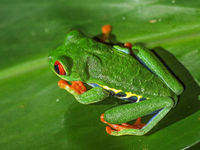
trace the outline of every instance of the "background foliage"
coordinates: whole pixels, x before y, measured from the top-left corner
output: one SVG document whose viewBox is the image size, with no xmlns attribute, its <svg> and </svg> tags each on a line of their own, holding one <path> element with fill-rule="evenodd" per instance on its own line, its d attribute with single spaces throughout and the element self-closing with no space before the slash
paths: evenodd
<svg viewBox="0 0 200 150">
<path fill-rule="evenodd" d="M 200 103 L 200 68 L 200 1 L 194 0 L 123 0 L 104 1 L 100 0 L 56 0 L 0 0 L 0 101 L 0 149 L 9 150 L 19 149 L 24 150 L 48 150 L 53 149 L 66 150 L 71 150 L 92 149 L 99 150 L 103 149 L 108 150 L 164 150 L 168 149 L 172 150 L 185 149 L 193 145 L 195 149 L 199 146 L 197 144 L 200 140 L 200 113 L 199 109 Z M 57 85 L 58 78 L 51 72 L 48 66 L 47 58 L 49 50 L 54 48 L 62 43 L 66 33 L 73 28 L 79 29 L 89 36 L 94 36 L 101 33 L 100 29 L 103 24 L 112 24 L 114 33 L 118 40 L 123 42 L 142 43 L 148 47 L 153 49 L 185 85 L 185 91 L 180 97 L 180 101 L 176 108 L 171 111 L 157 126 L 150 134 L 141 137 L 135 136 L 112 137 L 106 134 L 104 128 L 106 126 L 99 121 L 99 117 L 102 112 L 111 107 L 118 104 L 118 100 L 111 98 L 106 99 L 103 103 L 88 105 L 82 105 L 75 101 L 73 96 L 58 88 Z"/>
</svg>

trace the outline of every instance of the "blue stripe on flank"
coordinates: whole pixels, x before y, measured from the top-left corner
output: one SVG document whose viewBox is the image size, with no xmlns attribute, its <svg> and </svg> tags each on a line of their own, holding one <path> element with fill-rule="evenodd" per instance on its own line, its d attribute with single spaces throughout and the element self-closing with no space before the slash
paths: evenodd
<svg viewBox="0 0 200 150">
<path fill-rule="evenodd" d="M 143 66 L 151 72 L 153 73 L 153 71 L 140 59 L 136 54 L 135 56 L 140 63 L 144 65 Z"/>
<path fill-rule="evenodd" d="M 127 100 L 132 102 L 136 102 L 138 98 L 136 97 L 138 96 L 132 96 L 128 98 L 122 98 L 120 99 Z"/>
<path fill-rule="evenodd" d="M 95 83 L 89 83 L 87 84 L 93 87 L 99 87 L 99 85 Z"/>
<path fill-rule="evenodd" d="M 125 97 L 127 95 L 125 93 L 121 92 L 120 92 L 115 95 L 118 97 Z"/>
<path fill-rule="evenodd" d="M 124 98 L 118 97 L 124 100 L 127 100 L 134 103 L 138 100 L 138 97 L 136 96 L 132 96 L 128 98 Z M 146 98 L 142 98 L 138 101 L 140 102 L 146 100 Z"/>
</svg>

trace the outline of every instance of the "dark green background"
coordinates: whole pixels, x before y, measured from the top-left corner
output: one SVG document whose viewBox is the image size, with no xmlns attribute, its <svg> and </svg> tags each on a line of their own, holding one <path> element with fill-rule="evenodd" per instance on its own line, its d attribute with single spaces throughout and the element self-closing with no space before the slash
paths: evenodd
<svg viewBox="0 0 200 150">
<path fill-rule="evenodd" d="M 194 0 L 123 0 L 103 0 L 10 0 L 0 0 L 0 149 L 5 150 L 14 150 L 18 149 L 23 150 L 80 150 L 84 149 L 89 150 L 158 150 L 173 150 L 182 149 L 194 145 L 200 141 L 200 86 L 200 1 Z M 75 101 L 74 97 L 63 90 L 57 87 L 58 78 L 49 70 L 47 59 L 48 51 L 61 44 L 67 32 L 72 28 L 79 29 L 89 36 L 94 36 L 101 33 L 101 25 L 110 24 L 113 26 L 113 32 L 119 41 L 123 42 L 142 43 L 147 47 L 153 49 L 185 85 L 185 92 L 181 95 L 179 104 L 146 136 L 130 136 L 116 137 L 110 136 L 105 133 L 105 125 L 99 121 L 99 117 L 102 112 L 111 107 L 118 104 L 117 100 L 113 98 L 108 98 L 102 103 L 90 105 L 82 105 Z M 193 148 L 198 148 L 198 145 Z"/>
</svg>

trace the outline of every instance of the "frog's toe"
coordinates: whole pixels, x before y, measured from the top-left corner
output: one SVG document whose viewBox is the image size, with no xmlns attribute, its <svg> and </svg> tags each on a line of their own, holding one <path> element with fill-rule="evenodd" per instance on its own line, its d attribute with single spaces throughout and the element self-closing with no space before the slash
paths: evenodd
<svg viewBox="0 0 200 150">
<path fill-rule="evenodd" d="M 125 44 L 124 42 L 124 47 L 131 49 L 132 48 L 132 44 L 130 42 L 126 42 Z"/>
<path fill-rule="evenodd" d="M 106 132 L 111 135 L 112 135 L 113 132 L 115 132 L 115 130 L 113 130 L 110 126 L 106 126 Z"/>
<path fill-rule="evenodd" d="M 71 86 L 67 81 L 63 80 L 59 80 L 58 85 L 59 87 L 64 89 L 70 92 L 71 93 L 75 93 L 79 94 L 79 95 L 84 93 L 84 91 L 85 93 L 87 89 L 86 88 L 83 83 L 84 82 L 78 81 L 72 81 L 72 82 Z"/>
<path fill-rule="evenodd" d="M 102 27 L 102 34 L 101 41 L 104 42 L 109 42 L 109 40 L 110 34 L 112 30 L 112 26 L 110 25 L 105 25 L 103 26 Z"/>
<path fill-rule="evenodd" d="M 131 129 L 127 128 L 126 128 L 119 130 L 112 129 L 110 126 L 106 126 L 106 131 L 109 135 L 118 136 L 126 135 L 130 135 L 130 131 Z M 131 133 L 131 135 L 134 135 L 134 133 Z M 132 129 L 132 130 L 136 130 L 134 129 Z"/>
<path fill-rule="evenodd" d="M 138 117 L 133 125 L 131 125 L 126 123 L 122 123 L 122 125 L 130 128 L 138 129 L 142 129 L 146 124 L 142 123 L 141 121 L 141 117 L 139 117 L 139 119 Z"/>
<path fill-rule="evenodd" d="M 111 34 L 110 33 L 112 29 L 112 26 L 108 24 L 109 25 L 106 25 L 102 26 L 102 33 L 105 35 Z"/>
<path fill-rule="evenodd" d="M 146 124 L 142 123 L 141 121 L 141 117 L 139 117 L 139 119 L 138 117 L 133 125 L 134 126 L 138 128 L 139 129 L 143 128 Z"/>
<path fill-rule="evenodd" d="M 79 94 L 84 94 L 82 93 L 86 92 L 87 89 L 86 88 L 83 83 L 84 82 L 78 81 L 72 81 L 72 85 L 69 87 L 71 88 L 76 92 Z"/>
<path fill-rule="evenodd" d="M 61 88 L 66 88 L 64 87 L 69 86 L 68 82 L 64 80 L 59 80 L 58 82 L 58 86 Z"/>
<path fill-rule="evenodd" d="M 125 135 L 120 132 L 123 130 L 119 131 L 113 130 L 110 126 L 106 126 L 106 131 L 109 135 L 118 136 Z"/>
</svg>

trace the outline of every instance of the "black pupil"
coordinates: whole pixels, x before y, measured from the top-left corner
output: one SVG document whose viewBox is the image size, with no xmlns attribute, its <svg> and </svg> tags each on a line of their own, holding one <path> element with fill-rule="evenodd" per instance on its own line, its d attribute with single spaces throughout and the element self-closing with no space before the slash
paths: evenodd
<svg viewBox="0 0 200 150">
<path fill-rule="evenodd" d="M 58 65 L 54 65 L 54 68 L 57 74 L 58 73 L 59 75 L 59 69 Z"/>
</svg>

